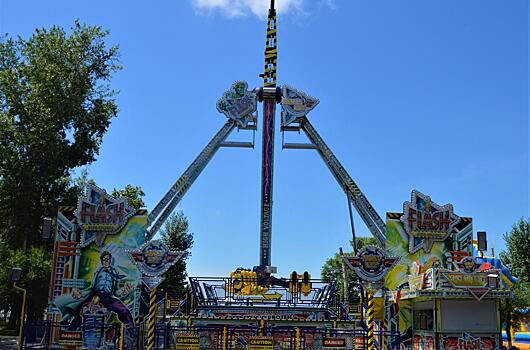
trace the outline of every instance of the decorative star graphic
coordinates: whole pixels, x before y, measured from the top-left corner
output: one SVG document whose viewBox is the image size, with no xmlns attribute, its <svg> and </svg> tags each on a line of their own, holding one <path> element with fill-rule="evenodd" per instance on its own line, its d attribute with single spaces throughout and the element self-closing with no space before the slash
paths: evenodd
<svg viewBox="0 0 530 350">
<path fill-rule="evenodd" d="M 452 204 L 440 205 L 433 202 L 430 197 L 416 190 L 413 190 L 411 196 L 411 202 L 405 202 L 404 205 L 403 214 L 400 220 L 404 224 L 405 230 L 409 237 L 409 252 L 414 253 L 423 248 L 426 253 L 430 252 L 434 242 L 437 241 L 444 241 L 452 232 L 454 228 L 460 221 L 460 217 L 454 214 Z M 450 223 L 448 228 L 445 232 L 440 232 L 440 237 L 415 237 L 415 234 L 421 234 L 422 231 L 412 231 L 409 226 L 409 222 L 408 220 L 412 210 L 424 213 L 428 213 L 432 215 L 437 213 L 450 212 Z"/>
<path fill-rule="evenodd" d="M 464 257 L 464 258 L 457 262 L 455 262 L 456 267 L 462 272 L 467 273 L 473 273 L 479 271 L 480 271 L 481 267 L 482 267 L 483 263 L 478 263 L 475 258 L 471 257 Z"/>
<path fill-rule="evenodd" d="M 81 229 L 80 247 L 85 247 L 95 241 L 97 246 L 102 246 L 107 235 L 118 233 L 127 223 L 129 218 L 135 214 L 135 210 L 128 204 L 127 199 L 123 197 L 116 199 L 107 194 L 105 190 L 89 183 L 86 190 L 86 196 L 79 197 L 77 207 L 74 213 L 78 225 Z M 99 220 L 100 218 L 97 211 L 100 207 L 104 208 L 103 213 L 105 219 L 102 221 L 107 221 L 108 214 L 107 209 L 113 206 L 118 206 L 123 205 L 120 220 L 115 219 L 110 222 L 92 222 L 91 219 L 95 214 Z"/>
<path fill-rule="evenodd" d="M 166 244 L 159 240 L 152 240 L 145 243 L 137 249 L 133 250 L 127 250 L 126 252 L 129 258 L 137 267 L 144 277 L 158 277 L 162 275 L 184 255 L 184 252 L 178 251 L 170 251 Z"/>
<path fill-rule="evenodd" d="M 359 250 L 356 256 L 343 256 L 342 258 L 345 263 L 364 281 L 372 282 L 381 281 L 389 270 L 396 264 L 399 258 L 397 257 L 386 257 L 384 252 L 381 248 L 374 246 L 367 246 Z"/>
<path fill-rule="evenodd" d="M 288 85 L 284 85 L 282 91 L 282 98 L 281 102 L 282 108 L 282 126 L 287 126 L 293 122 L 297 119 L 306 115 L 320 102 L 317 98 L 311 96 Z"/>
</svg>

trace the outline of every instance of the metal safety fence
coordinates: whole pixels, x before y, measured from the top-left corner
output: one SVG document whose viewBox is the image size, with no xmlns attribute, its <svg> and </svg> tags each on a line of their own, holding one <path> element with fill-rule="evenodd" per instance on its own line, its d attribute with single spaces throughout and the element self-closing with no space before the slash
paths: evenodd
<svg viewBox="0 0 530 350">
<path fill-rule="evenodd" d="M 147 325 L 142 324 L 131 329 L 115 324 L 96 323 L 82 324 L 77 330 L 72 330 L 60 324 L 47 321 L 28 322 L 24 325 L 22 349 L 67 349 L 130 350 L 150 349 L 162 350 L 201 349 L 216 349 L 220 350 L 231 349 L 311 350 L 316 349 L 367 349 L 388 350 L 399 349 L 399 337 L 389 332 L 374 331 L 372 342 L 367 331 L 363 329 L 340 329 L 303 326 L 261 327 L 224 324 L 199 326 L 195 325 L 190 327 L 173 325 L 169 322 L 157 324 L 153 333 L 148 334 Z"/>
</svg>

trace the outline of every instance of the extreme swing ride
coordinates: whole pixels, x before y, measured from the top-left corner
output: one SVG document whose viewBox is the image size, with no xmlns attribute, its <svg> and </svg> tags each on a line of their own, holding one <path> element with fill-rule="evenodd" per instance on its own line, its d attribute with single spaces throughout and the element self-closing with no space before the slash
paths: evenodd
<svg viewBox="0 0 530 350">
<path fill-rule="evenodd" d="M 510 288 L 516 280 L 496 258 L 484 256 L 486 235 L 479 235 L 478 245 L 473 240 L 472 219 L 455 215 L 452 204 L 438 205 L 419 191 L 412 191 L 411 201 L 404 202 L 403 213 L 388 213 L 384 222 L 309 120 L 308 115 L 318 104 L 319 100 L 289 85 L 277 86 L 277 24 L 274 0 L 270 1 L 267 22 L 263 86 L 250 90 L 246 81 L 235 81 L 217 102 L 216 109 L 228 119 L 150 213 L 130 208 L 125 199 L 113 199 L 94 185 L 75 207 L 59 207 L 47 319 L 51 324 L 60 323 L 59 331 L 50 331 L 49 343 L 63 346 L 82 345 L 88 349 L 94 344 L 111 344 L 112 333 L 97 325 L 112 321 L 121 325 L 121 347 L 126 348 L 145 343 L 148 349 L 171 347 L 177 349 L 370 349 L 499 349 L 501 342 L 498 310 L 500 298 L 511 297 Z M 169 267 L 181 257 L 153 238 L 216 153 L 222 147 L 254 148 L 254 142 L 227 141 L 234 129 L 256 132 L 258 128 L 258 103 L 262 104 L 261 204 L 259 264 L 250 269 L 238 268 L 227 277 L 189 277 L 190 291 L 184 300 L 161 300 L 157 287 Z M 282 148 L 315 150 L 347 196 L 353 235 L 353 207 L 377 242 L 377 246 L 354 248 L 356 256 L 342 256 L 345 294 L 339 297 L 336 281 L 327 282 L 311 278 L 310 274 L 293 272 L 288 278 L 278 278 L 271 259 L 273 205 L 274 143 L 277 104 L 281 107 L 280 132 L 304 132 L 308 139 L 307 143 L 286 143 L 282 137 Z M 350 268 L 358 277 L 358 281 L 348 281 L 346 272 Z M 156 316 L 162 308 L 165 316 Z"/>
</svg>

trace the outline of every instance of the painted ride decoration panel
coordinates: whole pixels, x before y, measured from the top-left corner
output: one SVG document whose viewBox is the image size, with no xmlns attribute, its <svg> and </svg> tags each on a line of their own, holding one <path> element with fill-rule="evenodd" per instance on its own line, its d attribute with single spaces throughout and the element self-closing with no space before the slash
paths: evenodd
<svg viewBox="0 0 530 350">
<path fill-rule="evenodd" d="M 359 250 L 356 256 L 343 256 L 342 258 L 347 265 L 357 274 L 362 281 L 367 282 L 377 282 L 382 280 L 386 274 L 397 262 L 399 258 L 392 256 L 385 256 L 385 252 L 382 248 L 375 246 L 366 246 Z"/>
<path fill-rule="evenodd" d="M 502 270 L 474 256 L 472 239 L 473 231 L 471 218 L 460 217 L 454 213 L 452 204 L 438 205 L 427 196 L 417 191 L 412 191 L 411 202 L 405 202 L 403 213 L 387 213 L 387 222 L 386 251 L 388 255 L 399 257 L 399 262 L 386 274 L 385 287 L 391 290 L 393 305 L 390 309 L 390 322 L 394 324 L 400 335 L 401 344 L 416 349 L 434 349 L 433 331 L 420 331 L 432 327 L 413 319 L 413 308 L 434 298 L 445 299 L 467 299 L 479 302 L 485 298 L 501 298 L 510 296 L 510 292 L 499 282 L 504 279 Z M 463 333 L 455 335 L 441 332 L 440 349 L 491 349 L 498 348 L 497 343 L 498 334 L 481 334 Z M 440 328 L 440 318 L 449 316 L 441 312 L 439 307 L 432 307 L 425 312 L 420 308 L 418 315 L 426 315 L 430 312 L 436 312 L 438 323 L 433 327 Z"/>
<path fill-rule="evenodd" d="M 228 118 L 235 121 L 239 127 L 246 127 L 251 121 L 255 121 L 256 118 L 255 113 L 257 109 L 257 98 L 254 92 L 248 90 L 248 83 L 245 81 L 236 81 L 231 85 L 230 89 L 223 94 L 222 98 L 218 100 L 216 104 L 217 110 Z"/>
<path fill-rule="evenodd" d="M 413 350 L 433 350 L 435 349 L 434 342 L 434 337 L 429 335 L 417 334 L 419 335 L 414 335 L 413 340 Z"/>
<path fill-rule="evenodd" d="M 133 250 L 144 244 L 145 236 L 146 210 L 135 211 L 129 206 L 125 198 L 114 199 L 103 190 L 90 184 L 86 196 L 79 199 L 77 208 L 71 207 L 59 207 L 49 301 L 48 317 L 51 321 L 58 322 L 63 326 L 59 340 L 64 343 L 66 336 L 75 331 L 82 331 L 81 338 L 73 341 L 81 342 L 86 349 L 99 348 L 119 330 L 121 324 L 125 325 L 128 337 L 134 338 L 134 328 L 139 312 L 141 274 L 127 255 L 126 250 Z"/>
<path fill-rule="evenodd" d="M 417 191 L 412 191 L 412 202 L 404 202 L 404 213 L 387 213 L 386 255 L 401 257 L 399 261 L 387 274 L 385 280 L 385 286 L 390 290 L 396 290 L 403 289 L 409 282 L 409 276 L 413 268 L 413 262 L 421 265 L 424 271 L 432 267 L 449 268 L 451 262 L 448 258 L 452 250 L 460 250 L 472 255 L 472 220 L 468 218 L 461 218 L 453 213 L 452 205 L 448 204 L 443 206 L 436 204 L 427 196 Z M 459 249 L 454 248 L 458 241 Z"/>
<path fill-rule="evenodd" d="M 464 331 L 461 335 L 442 335 L 440 339 L 440 350 L 493 350 L 499 349 L 498 337 L 492 336 L 475 336 Z"/>
<path fill-rule="evenodd" d="M 454 250 L 453 246 L 457 232 L 463 243 L 461 247 L 466 247 L 471 254 L 472 228 L 471 219 L 463 219 L 453 213 L 453 207 L 449 204 L 442 206 L 432 202 L 431 198 L 415 190 L 411 193 L 411 201 L 404 203 L 403 213 L 387 213 L 386 228 L 386 254 L 401 258 L 385 276 L 385 287 L 392 291 L 394 305 L 391 309 L 391 314 L 390 322 L 395 324 L 403 344 L 408 344 L 415 348 L 429 349 L 430 343 L 423 335 L 413 337 L 413 306 L 411 300 L 403 300 L 407 293 L 424 288 L 434 280 L 435 276 L 421 273 L 434 267 L 449 268 L 450 261 L 448 261 L 449 252 Z"/>
</svg>

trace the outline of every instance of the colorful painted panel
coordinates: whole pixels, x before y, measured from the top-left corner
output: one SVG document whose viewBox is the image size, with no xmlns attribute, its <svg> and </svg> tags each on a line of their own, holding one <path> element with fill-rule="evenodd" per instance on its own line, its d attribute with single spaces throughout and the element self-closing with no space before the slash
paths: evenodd
<svg viewBox="0 0 530 350">
<path fill-rule="evenodd" d="M 101 247 L 92 244 L 81 250 L 81 256 L 79 274 L 79 278 L 85 280 L 85 288 L 79 292 L 86 301 L 90 297 L 98 296 L 100 305 L 106 308 L 109 313 L 114 313 L 121 322 L 132 326 L 134 320 L 137 316 L 137 306 L 141 275 L 135 265 L 127 256 L 126 250 L 137 248 L 144 243 L 145 231 L 144 227 L 146 216 L 133 216 L 128 222 L 121 232 L 116 235 L 108 236 Z"/>
<path fill-rule="evenodd" d="M 385 285 L 390 290 L 402 289 L 407 287 L 414 263 L 424 272 L 433 267 L 449 268 L 449 252 L 454 250 L 465 251 L 472 255 L 472 222 L 470 218 L 461 218 L 453 213 L 451 204 L 440 206 L 432 202 L 430 198 L 417 191 L 412 191 L 412 202 L 405 202 L 406 213 L 387 213 L 386 232 L 386 255 L 399 257 L 400 261 L 386 274 Z M 439 218 L 435 220 L 435 215 L 443 215 L 447 216 L 447 224 L 441 226 Z"/>
<path fill-rule="evenodd" d="M 402 222 L 398 219 L 389 219 L 387 216 L 386 228 L 387 226 L 386 237 L 387 235 L 386 245 L 387 255 L 401 257 L 398 262 L 387 274 L 385 280 L 386 287 L 391 290 L 402 289 L 409 283 L 409 276 L 412 272 L 414 262 L 422 266 L 422 270 L 425 271 L 433 266 L 438 266 L 447 268 L 447 258 L 446 254 L 452 249 L 452 240 L 449 236 L 444 242 L 433 242 L 430 250 L 427 254 L 422 248 L 414 253 L 409 253 L 409 237 L 405 230 Z"/>
<path fill-rule="evenodd" d="M 414 335 L 413 340 L 413 349 L 416 350 L 434 350 L 434 339 L 432 336 L 426 335 Z"/>
<path fill-rule="evenodd" d="M 442 206 L 435 203 L 427 196 L 417 191 L 413 191 L 411 202 L 404 202 L 404 213 L 387 213 L 386 228 L 386 256 L 394 256 L 399 258 L 398 263 L 385 275 L 385 287 L 393 291 L 394 306 L 391 319 L 393 323 L 397 322 L 401 343 L 417 346 L 412 336 L 413 321 L 411 303 L 406 300 L 399 300 L 401 296 L 401 290 L 409 290 L 424 289 L 427 285 L 432 287 L 435 279 L 429 270 L 433 267 L 442 268 L 449 268 L 452 262 L 450 251 L 458 251 L 467 252 L 470 256 L 472 252 L 472 222 L 470 218 L 460 217 L 453 213 L 452 205 L 448 204 Z M 429 347 L 428 343 L 423 342 L 421 346 Z M 419 274 L 427 271 L 426 275 Z"/>
<path fill-rule="evenodd" d="M 497 337 L 493 335 L 489 336 L 475 336 L 468 333 L 464 333 L 459 336 L 452 336 L 442 335 L 440 338 L 440 346 L 441 350 L 495 350 L 499 348 L 497 344 Z"/>
<path fill-rule="evenodd" d="M 54 269 L 51 277 L 50 303 L 49 312 L 50 318 L 60 320 L 64 330 L 72 331 L 83 330 L 83 343 L 86 349 L 98 348 L 111 339 L 121 324 L 125 324 L 128 337 L 134 339 L 136 335 L 133 328 L 139 312 L 141 274 L 126 254 L 126 250 L 136 249 L 145 242 L 146 211 L 142 210 L 133 215 L 127 215 L 125 208 L 129 208 L 125 199 L 113 199 L 102 190 L 96 187 L 90 187 L 88 196 L 79 201 L 79 208 L 65 207 L 60 208 L 54 254 Z M 99 237 L 86 242 L 87 232 L 95 227 L 100 230 L 93 237 Z M 84 214 L 85 226 L 79 225 L 80 214 Z M 100 203 L 91 211 L 90 202 Z M 125 218 L 123 224 L 115 218 L 119 216 Z M 110 232 L 107 226 L 114 228 L 116 232 Z M 90 228 L 86 222 L 93 219 Z M 121 216 L 121 209 L 125 214 Z"/>
</svg>

